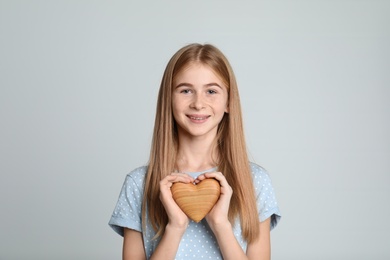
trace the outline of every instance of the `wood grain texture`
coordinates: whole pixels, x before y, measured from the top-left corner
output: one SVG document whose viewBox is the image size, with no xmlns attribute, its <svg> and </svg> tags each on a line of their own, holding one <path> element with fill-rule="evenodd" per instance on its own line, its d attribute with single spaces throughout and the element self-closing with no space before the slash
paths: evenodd
<svg viewBox="0 0 390 260">
<path fill-rule="evenodd" d="M 206 216 L 213 207 L 218 200 L 220 195 L 220 185 L 218 181 L 214 179 L 205 179 L 196 185 L 192 184 L 176 183 L 172 185 L 171 190 L 173 198 L 182 210 L 189 218 L 198 223 L 200 221 Z"/>
</svg>

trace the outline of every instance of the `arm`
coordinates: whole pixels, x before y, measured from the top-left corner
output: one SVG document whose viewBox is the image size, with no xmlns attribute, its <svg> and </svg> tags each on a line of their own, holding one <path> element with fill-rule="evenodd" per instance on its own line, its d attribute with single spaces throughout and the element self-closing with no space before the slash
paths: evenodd
<svg viewBox="0 0 390 260">
<path fill-rule="evenodd" d="M 142 234 L 139 232 L 131 229 L 125 228 L 124 229 L 124 235 L 122 256 L 123 260 L 145 260 L 146 258 L 145 252 L 143 244 Z"/>
<path fill-rule="evenodd" d="M 177 205 L 173 199 L 170 187 L 176 182 L 180 182 L 189 183 L 194 181 L 194 179 L 188 175 L 180 173 L 174 173 L 169 175 L 160 181 L 160 199 L 162 202 L 167 213 L 169 221 L 158 245 L 156 249 L 153 253 L 150 259 L 174 259 L 182 237 L 187 227 L 189 222 L 188 218 Z M 143 243 L 142 233 L 137 231 L 125 228 L 124 231 L 123 254 L 123 260 L 146 260 L 146 255 Z"/>
<path fill-rule="evenodd" d="M 160 182 L 160 199 L 163 204 L 168 216 L 169 221 L 158 245 L 156 249 L 153 253 L 150 259 L 174 259 L 182 237 L 187 227 L 189 222 L 188 218 L 177 205 L 173 199 L 172 194 L 170 189 L 174 182 L 178 182 L 189 183 L 194 181 L 194 179 L 188 175 L 180 173 L 174 173 L 167 176 L 162 180 Z M 146 255 L 143 242 L 142 233 L 128 228 L 124 228 L 123 255 L 123 260 L 146 260 Z"/>
<path fill-rule="evenodd" d="M 169 224 L 168 224 L 163 235 L 161 240 L 155 251 L 151 257 L 151 259 L 174 259 L 176 255 L 176 252 L 182 236 L 185 231 L 185 227 L 184 229 L 176 228 Z M 146 256 L 143 244 L 142 233 L 128 228 L 124 228 L 123 254 L 123 260 L 146 260 Z"/>
<path fill-rule="evenodd" d="M 172 185 L 176 182 L 180 182 L 189 183 L 195 180 L 187 174 L 179 173 L 173 173 L 160 181 L 160 199 L 163 204 L 168 216 L 168 223 L 162 236 L 161 240 L 153 254 L 150 260 L 157 259 L 175 259 L 176 253 L 180 243 L 182 237 L 188 226 L 189 221 L 187 216 L 179 207 L 173 199 L 171 189 Z"/>
<path fill-rule="evenodd" d="M 171 226 L 173 225 L 168 224 L 162 237 L 161 240 L 156 249 L 151 257 L 151 260 L 160 259 L 175 259 L 175 258 L 182 236 L 187 228 L 182 228 Z"/>
<path fill-rule="evenodd" d="M 233 231 L 232 226 L 228 218 L 228 213 L 229 209 L 230 201 L 233 191 L 231 187 L 227 182 L 226 178 L 219 172 L 214 172 L 212 173 L 206 173 L 202 175 L 198 176 L 196 182 L 201 181 L 207 178 L 214 178 L 220 182 L 221 187 L 221 191 L 220 198 L 209 213 L 207 214 L 206 219 L 209 225 L 215 236 L 221 251 L 224 260 L 241 260 L 248 259 L 245 253 L 242 249 L 235 237 Z"/>
<path fill-rule="evenodd" d="M 269 218 L 264 221 L 260 223 L 260 234 L 259 239 L 255 241 L 248 245 L 247 249 L 247 253 L 248 259 L 269 260 L 271 259 L 270 233 L 270 230 L 271 218 Z"/>
<path fill-rule="evenodd" d="M 167 213 L 168 217 L 168 223 L 165 229 L 165 231 L 156 249 L 151 257 L 151 260 L 158 259 L 156 260 L 163 259 L 167 260 L 175 258 L 181 239 L 187 228 L 189 223 L 189 219 L 185 214 L 179 207 L 173 199 L 172 194 L 170 189 L 175 182 L 191 183 L 195 180 L 187 174 L 179 173 L 173 173 L 167 176 L 162 180 L 160 182 L 160 199 Z"/>
<path fill-rule="evenodd" d="M 221 196 L 217 203 L 206 217 L 206 219 L 216 238 L 222 254 L 225 260 L 234 259 L 232 260 L 243 259 L 270 260 L 270 218 L 260 223 L 260 235 L 257 240 L 248 245 L 246 254 L 242 249 L 235 237 L 233 231 L 230 221 L 228 219 L 228 213 L 230 201 L 232 194 L 232 190 L 222 173 L 217 172 L 215 173 L 208 173 L 198 176 L 196 182 L 200 182 L 206 178 L 215 178 L 221 183 Z"/>
<path fill-rule="evenodd" d="M 230 222 L 219 226 L 215 226 L 213 230 L 225 260 L 231 259 L 266 260 L 270 260 L 270 218 L 265 221 L 260 223 L 260 235 L 258 239 L 247 246 L 247 250 L 246 254 L 245 254 L 234 236 Z"/>
</svg>

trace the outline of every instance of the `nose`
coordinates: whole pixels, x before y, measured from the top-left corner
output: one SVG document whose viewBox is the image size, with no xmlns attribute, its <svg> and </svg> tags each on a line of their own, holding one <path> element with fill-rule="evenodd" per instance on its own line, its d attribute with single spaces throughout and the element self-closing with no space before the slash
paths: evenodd
<svg viewBox="0 0 390 260">
<path fill-rule="evenodd" d="M 190 107 L 197 110 L 202 110 L 200 109 L 204 108 L 204 103 L 203 99 L 201 95 L 201 93 L 198 93 L 194 95 Z"/>
</svg>

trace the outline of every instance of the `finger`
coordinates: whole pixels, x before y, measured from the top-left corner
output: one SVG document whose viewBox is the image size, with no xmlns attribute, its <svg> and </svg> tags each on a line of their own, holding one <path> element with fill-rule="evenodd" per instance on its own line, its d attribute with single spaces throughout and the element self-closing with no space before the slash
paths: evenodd
<svg viewBox="0 0 390 260">
<path fill-rule="evenodd" d="M 189 178 L 194 179 L 192 176 L 186 173 L 174 172 L 169 175 L 178 176 L 184 176 Z"/>
<path fill-rule="evenodd" d="M 224 175 L 222 173 L 218 172 L 207 172 L 209 173 L 204 173 L 198 176 L 197 177 L 194 182 L 197 183 L 198 183 L 206 179 L 214 178 L 215 179 L 219 181 L 221 181 L 225 179 Z"/>
<path fill-rule="evenodd" d="M 160 184 L 164 185 L 168 185 L 168 184 L 172 185 L 174 183 L 178 182 L 189 183 L 194 181 L 194 180 L 191 176 L 184 174 L 171 174 L 165 177 L 165 178 L 161 180 Z"/>
<path fill-rule="evenodd" d="M 195 181 L 199 181 L 198 182 L 203 180 L 207 178 L 206 177 L 205 174 L 200 174 L 202 175 L 197 176 L 195 180 Z"/>
<path fill-rule="evenodd" d="M 209 173 L 205 173 L 199 176 L 198 175 L 198 179 L 200 176 L 200 180 L 203 180 L 207 178 L 213 178 L 219 181 L 220 182 L 226 182 L 226 184 L 227 184 L 225 176 L 220 172 L 207 172 Z"/>
<path fill-rule="evenodd" d="M 204 176 L 206 178 L 213 178 L 220 182 L 221 189 L 221 193 L 232 192 L 232 188 L 231 187 L 227 181 L 224 175 L 220 172 L 208 172 L 210 173 L 205 173 Z"/>
</svg>

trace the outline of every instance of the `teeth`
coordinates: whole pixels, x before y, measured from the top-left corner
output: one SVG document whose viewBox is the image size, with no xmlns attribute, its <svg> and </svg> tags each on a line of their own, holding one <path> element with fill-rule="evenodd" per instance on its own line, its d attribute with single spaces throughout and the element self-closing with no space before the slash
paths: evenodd
<svg viewBox="0 0 390 260">
<path fill-rule="evenodd" d="M 191 117 L 191 119 L 198 120 L 202 120 L 206 118 L 201 117 Z"/>
</svg>

